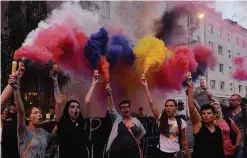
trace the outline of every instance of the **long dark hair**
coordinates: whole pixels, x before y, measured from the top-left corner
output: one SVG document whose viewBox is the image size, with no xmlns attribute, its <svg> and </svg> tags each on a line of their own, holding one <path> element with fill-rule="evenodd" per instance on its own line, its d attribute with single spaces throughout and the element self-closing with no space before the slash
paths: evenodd
<svg viewBox="0 0 247 158">
<path fill-rule="evenodd" d="M 168 118 L 168 117 L 165 111 L 166 110 L 163 110 L 160 118 L 160 124 L 159 129 L 160 133 L 164 135 L 164 136 L 168 136 L 169 134 Z M 177 102 L 173 99 L 169 99 L 167 100 L 166 100 L 165 104 L 166 106 L 167 102 L 172 101 L 175 105 L 176 108 L 177 106 Z"/>
<path fill-rule="evenodd" d="M 63 112 L 62 117 L 64 117 L 65 120 L 70 120 L 70 116 L 68 110 L 71 103 L 76 103 L 80 106 L 79 102 L 76 100 L 70 100 L 66 102 Z"/>
</svg>

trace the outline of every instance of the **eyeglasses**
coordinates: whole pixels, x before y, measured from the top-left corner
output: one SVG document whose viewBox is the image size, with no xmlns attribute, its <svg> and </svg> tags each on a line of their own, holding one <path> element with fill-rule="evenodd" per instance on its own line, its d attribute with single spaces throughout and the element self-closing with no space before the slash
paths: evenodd
<svg viewBox="0 0 247 158">
<path fill-rule="evenodd" d="M 130 108 L 130 106 L 122 106 L 121 109 L 126 109 Z"/>
</svg>

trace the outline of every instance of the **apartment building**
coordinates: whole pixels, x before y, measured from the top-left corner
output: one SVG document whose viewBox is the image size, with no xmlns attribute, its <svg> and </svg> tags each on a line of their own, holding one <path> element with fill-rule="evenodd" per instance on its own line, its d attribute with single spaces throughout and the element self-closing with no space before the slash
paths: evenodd
<svg viewBox="0 0 247 158">
<path fill-rule="evenodd" d="M 218 63 L 215 69 L 209 69 L 205 75 L 207 85 L 215 97 L 222 101 L 223 104 L 228 104 L 227 98 L 229 98 L 231 94 L 235 93 L 240 94 L 243 98 L 247 93 L 247 81 L 239 81 L 232 79 L 231 74 L 236 68 L 232 64 L 232 59 L 237 56 L 247 56 L 247 47 L 246 43 L 247 37 L 247 29 L 244 28 L 237 23 L 229 19 L 223 20 L 221 12 L 216 12 L 214 8 L 207 7 L 203 4 L 198 4 L 198 11 L 204 13 L 204 18 L 200 20 L 197 31 L 193 32 L 192 39 L 193 43 L 199 42 L 209 46 L 215 53 L 217 57 Z"/>
<path fill-rule="evenodd" d="M 244 55 L 247 56 L 247 48 L 243 41 L 246 41 L 247 37 L 247 30 L 228 19 L 223 21 L 221 13 L 215 11 L 214 4 L 210 3 L 210 7 L 202 3 L 196 3 L 197 7 L 197 12 L 194 12 L 187 17 L 182 18 L 179 23 L 188 27 L 188 38 L 183 42 L 193 44 L 199 42 L 209 46 L 215 53 L 218 59 L 218 64 L 215 69 L 211 69 L 207 71 L 204 77 L 207 85 L 214 96 L 221 100 L 224 104 L 228 104 L 227 99 L 231 94 L 236 93 L 244 97 L 247 92 L 247 81 L 241 82 L 231 79 L 231 72 L 235 69 L 231 63 L 231 59 L 236 56 Z M 129 37 L 135 42 L 140 38 L 141 38 L 143 33 L 142 28 L 147 26 L 148 19 L 144 17 L 149 15 L 143 15 L 143 9 L 149 5 L 151 10 L 152 5 L 147 4 L 147 2 L 135 1 L 122 2 L 118 1 L 82 1 L 81 3 L 82 8 L 99 12 L 100 16 L 100 23 L 105 27 L 109 29 L 111 33 L 119 32 L 123 33 Z M 84 83 L 83 79 L 73 79 L 66 92 L 67 98 L 74 98 L 83 101 L 80 93 L 70 93 L 69 89 L 78 90 L 78 91 L 83 87 L 79 86 Z M 152 11 L 156 10 L 155 15 L 159 15 L 161 16 L 164 11 L 172 9 L 174 6 L 174 2 L 155 2 L 160 4 Z M 187 103 L 185 92 L 181 91 L 182 92 L 177 92 L 166 94 L 166 98 L 171 98 Z M 62 2 L 48 2 L 52 8 L 57 7 Z M 193 18 L 199 13 L 203 13 L 204 17 L 199 20 Z M 194 24 L 196 21 L 196 27 L 192 27 L 192 30 L 190 24 Z M 144 111 L 150 111 L 148 108 L 144 107 Z M 159 108 L 163 109 L 163 104 L 161 104 Z M 198 86 L 197 82 L 196 86 Z"/>
</svg>

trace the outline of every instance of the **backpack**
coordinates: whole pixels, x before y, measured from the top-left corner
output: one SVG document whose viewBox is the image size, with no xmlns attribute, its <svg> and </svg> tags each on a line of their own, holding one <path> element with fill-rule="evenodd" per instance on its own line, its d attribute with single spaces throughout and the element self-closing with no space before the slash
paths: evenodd
<svg viewBox="0 0 247 158">
<path fill-rule="evenodd" d="M 224 119 L 228 125 L 230 129 L 230 133 L 229 134 L 232 144 L 232 145 L 236 145 L 236 140 L 237 136 L 236 132 L 233 131 L 230 118 L 228 117 L 226 118 L 224 118 Z"/>
</svg>

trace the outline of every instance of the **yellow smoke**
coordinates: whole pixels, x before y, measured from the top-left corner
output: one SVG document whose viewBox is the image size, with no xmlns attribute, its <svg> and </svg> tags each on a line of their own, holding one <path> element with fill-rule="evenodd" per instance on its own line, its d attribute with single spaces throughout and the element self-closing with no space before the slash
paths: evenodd
<svg viewBox="0 0 247 158">
<path fill-rule="evenodd" d="M 151 72 L 158 71 L 162 64 L 163 64 L 165 57 L 167 53 L 167 49 L 165 46 L 164 42 L 154 37 L 150 36 L 146 36 L 138 42 L 137 46 L 133 48 L 133 52 L 134 52 L 136 58 L 135 65 L 137 72 L 146 74 L 149 71 L 153 71 Z"/>
</svg>

